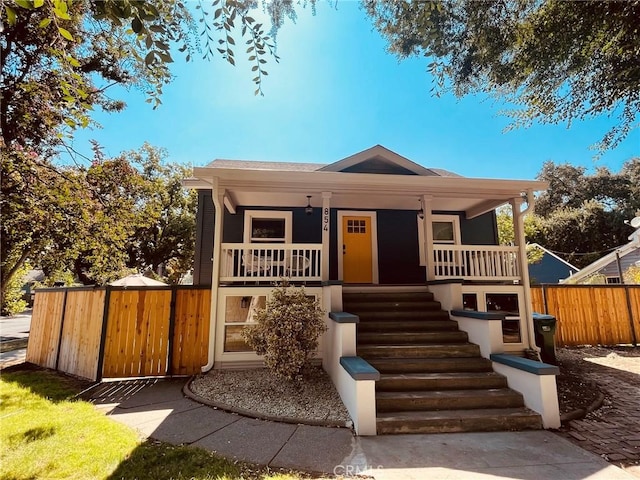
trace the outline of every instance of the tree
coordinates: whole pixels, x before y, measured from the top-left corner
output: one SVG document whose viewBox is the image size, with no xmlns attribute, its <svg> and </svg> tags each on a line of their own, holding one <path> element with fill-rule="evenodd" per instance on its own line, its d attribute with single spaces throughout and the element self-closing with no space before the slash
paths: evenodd
<svg viewBox="0 0 640 480">
<path fill-rule="evenodd" d="M 0 156 L 2 173 L 0 180 L 2 191 L 0 198 L 0 211 L 2 218 L 0 225 L 0 300 L 4 305 L 4 294 L 13 277 L 29 259 L 35 265 L 41 256 L 51 258 L 58 254 L 55 246 L 59 243 L 83 234 L 83 226 L 88 217 L 85 211 L 86 189 L 82 188 L 82 177 L 73 167 L 54 168 L 41 160 L 36 152 L 25 150 L 18 146 L 13 149 L 1 149 Z"/>
<path fill-rule="evenodd" d="M 365 0 L 365 7 L 378 29 L 389 40 L 389 50 L 402 58 L 417 55 L 429 57 L 428 69 L 435 77 L 437 94 L 450 91 L 459 96 L 474 92 L 485 92 L 497 98 L 521 106 L 520 110 L 508 112 L 514 119 L 514 126 L 527 126 L 536 121 L 544 123 L 571 123 L 576 120 L 603 115 L 617 114 L 619 121 L 601 140 L 597 147 L 602 151 L 614 148 L 636 127 L 640 105 L 640 69 L 637 64 L 640 51 L 640 30 L 636 24 L 640 14 L 640 0 L 612 2 L 596 0 L 569 2 L 562 0 L 446 1 L 400 2 L 393 0 Z"/>
<path fill-rule="evenodd" d="M 2 133 L 5 146 L 10 146 L 17 140 L 35 149 L 37 145 L 58 144 L 61 130 L 87 126 L 90 122 L 90 111 L 98 106 L 110 110 L 123 109 L 123 103 L 109 99 L 104 92 L 114 84 L 142 88 L 149 96 L 148 101 L 159 106 L 163 86 L 171 80 L 169 66 L 173 61 L 171 50 L 177 48 L 189 60 L 199 48 L 200 40 L 192 13 L 181 0 L 167 0 L 160 2 L 129 0 L 106 0 L 95 2 L 64 0 L 9 0 L 2 3 L 1 18 L 4 29 L 0 47 L 2 86 Z M 249 14 L 249 9 L 258 6 L 253 2 L 214 0 L 212 4 L 213 16 L 200 4 L 196 7 L 202 27 L 200 35 L 204 42 L 204 58 L 212 58 L 216 52 L 231 64 L 235 65 L 234 29 L 239 28 L 241 38 L 248 38 L 245 49 L 255 75 L 256 94 L 261 93 L 261 79 L 267 74 L 264 65 L 268 56 L 278 59 L 267 32 Z M 288 10 L 274 7 L 269 10 L 274 18 L 287 14 Z"/>
<path fill-rule="evenodd" d="M 94 150 L 94 160 L 88 168 L 80 166 L 53 167 L 40 160 L 34 151 L 2 150 L 2 196 L 0 200 L 3 221 L 1 225 L 1 282 L 3 299 L 8 284 L 27 261 L 42 268 L 47 273 L 70 271 L 84 284 L 104 284 L 132 270 L 150 270 L 164 264 L 168 280 L 175 282 L 191 268 L 195 239 L 195 194 L 181 188 L 180 181 L 187 175 L 188 167 L 163 163 L 166 153 L 145 144 L 139 152 L 129 152 L 112 159 L 104 158 L 98 146 Z"/>
<path fill-rule="evenodd" d="M 624 283 L 627 284 L 640 284 L 640 266 L 632 265 L 623 273 Z"/>
<path fill-rule="evenodd" d="M 613 249 L 628 242 L 628 237 L 632 230 L 624 221 L 633 218 L 640 207 L 639 185 L 640 177 L 640 158 L 633 158 L 624 163 L 620 173 L 613 173 L 605 168 L 599 168 L 590 176 L 583 167 L 576 167 L 566 164 L 558 165 L 546 161 L 537 179 L 548 181 L 550 186 L 540 197 L 536 203 L 535 212 L 541 219 L 542 229 L 531 239 L 550 249 L 578 267 L 584 267 Z"/>
<path fill-rule="evenodd" d="M 496 216 L 498 231 L 498 239 L 500 245 L 515 245 L 515 235 L 512 212 L 508 206 L 497 209 Z M 542 227 L 540 223 L 540 218 L 531 213 L 524 217 L 524 223 L 525 239 L 529 240 L 537 235 Z M 542 250 L 528 244 L 526 250 L 529 264 L 534 264 L 540 262 L 545 253 Z"/>
<path fill-rule="evenodd" d="M 190 167 L 178 164 L 166 163 L 167 152 L 145 143 L 139 151 L 129 152 L 123 155 L 138 168 L 146 184 L 145 193 L 145 217 L 150 220 L 148 224 L 138 227 L 126 246 L 129 257 L 127 265 L 138 270 L 151 270 L 170 282 L 175 283 L 192 268 L 195 251 L 195 221 L 197 205 L 196 191 L 183 189 L 181 181 L 190 175 Z"/>
</svg>

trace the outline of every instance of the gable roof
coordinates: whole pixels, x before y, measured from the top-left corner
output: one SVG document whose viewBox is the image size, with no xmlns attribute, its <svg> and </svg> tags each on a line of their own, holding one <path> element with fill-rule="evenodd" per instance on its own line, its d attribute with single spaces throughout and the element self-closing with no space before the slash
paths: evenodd
<svg viewBox="0 0 640 480">
<path fill-rule="evenodd" d="M 637 253 L 640 249 L 640 230 L 630 237 L 632 241 L 618 248 L 587 266 L 573 275 L 561 281 L 563 283 L 570 279 L 573 282 L 578 282 L 591 275 L 601 270 L 617 260 L 617 255 L 621 258 L 632 253 Z"/>
<path fill-rule="evenodd" d="M 456 174 L 442 169 L 436 169 L 426 168 L 380 145 L 375 146 L 323 167 L 320 171 L 342 172 L 349 171 L 351 167 L 364 164 L 367 162 L 376 161 L 405 170 L 410 174 L 425 176 L 460 176 Z"/>
<path fill-rule="evenodd" d="M 410 175 L 433 176 L 462 177 L 457 174 L 443 169 L 433 168 L 426 168 L 380 145 L 377 145 L 368 149 L 330 164 L 315 163 L 293 162 L 251 161 L 243 160 L 215 159 L 206 166 L 210 168 L 218 168 L 229 169 L 304 172 L 319 171 L 336 172 L 373 173 L 365 170 L 359 172 L 355 167 L 362 166 L 379 167 L 384 164 L 390 168 L 395 168 L 398 173 L 404 171 Z"/>
</svg>

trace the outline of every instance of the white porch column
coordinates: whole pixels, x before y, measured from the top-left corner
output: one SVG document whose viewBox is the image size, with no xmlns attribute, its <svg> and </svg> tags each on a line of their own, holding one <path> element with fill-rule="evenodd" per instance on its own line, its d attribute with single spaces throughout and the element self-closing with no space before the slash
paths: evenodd
<svg viewBox="0 0 640 480">
<path fill-rule="evenodd" d="M 424 246 L 427 281 L 435 280 L 435 265 L 433 245 L 433 232 L 432 223 L 433 219 L 432 210 L 432 201 L 433 197 L 430 195 L 422 195 L 422 205 L 424 216 L 423 224 L 425 245 Z"/>
<path fill-rule="evenodd" d="M 329 281 L 330 249 L 330 201 L 332 194 L 331 192 L 322 192 L 322 247 L 322 281 Z"/>
<path fill-rule="evenodd" d="M 219 179 L 214 177 L 212 187 L 212 195 L 214 206 L 215 215 L 214 220 L 214 229 L 213 258 L 211 286 L 211 298 L 209 336 L 208 361 L 206 365 L 202 367 L 202 371 L 206 372 L 213 368 L 215 356 L 215 347 L 217 324 L 218 288 L 219 288 L 220 266 L 221 246 L 223 235 L 224 202 L 225 192 L 225 188 L 219 188 Z"/>
<path fill-rule="evenodd" d="M 528 259 L 526 251 L 526 242 L 524 228 L 524 216 L 521 208 L 523 201 L 523 197 L 515 197 L 510 202 L 512 211 L 514 226 L 514 242 L 518 249 L 518 260 L 520 272 L 521 283 L 523 287 L 524 299 L 524 312 L 527 324 L 529 348 L 538 351 L 535 341 L 535 332 L 533 324 L 532 307 L 532 303 L 530 289 L 530 280 L 528 270 Z M 533 191 L 528 194 L 533 196 Z"/>
</svg>

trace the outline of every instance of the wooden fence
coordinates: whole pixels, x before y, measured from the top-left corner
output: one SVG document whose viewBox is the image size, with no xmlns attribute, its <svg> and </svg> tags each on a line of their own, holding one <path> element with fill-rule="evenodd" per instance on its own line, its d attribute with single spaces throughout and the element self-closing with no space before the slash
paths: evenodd
<svg viewBox="0 0 640 480">
<path fill-rule="evenodd" d="M 531 288 L 533 311 L 554 315 L 558 321 L 555 338 L 556 346 L 636 344 L 640 336 L 640 285 L 544 285 Z"/>
<path fill-rule="evenodd" d="M 77 288 L 36 290 L 26 361 L 88 379 L 178 375 L 187 375 L 200 372 L 200 367 L 207 363 L 211 294 L 209 286 L 150 287 L 109 287 L 98 288 L 85 287 Z"/>
</svg>

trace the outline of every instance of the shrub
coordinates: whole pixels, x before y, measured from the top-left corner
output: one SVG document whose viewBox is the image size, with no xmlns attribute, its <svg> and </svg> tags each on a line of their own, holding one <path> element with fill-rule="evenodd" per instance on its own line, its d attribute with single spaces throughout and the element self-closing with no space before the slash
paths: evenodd
<svg viewBox="0 0 640 480">
<path fill-rule="evenodd" d="M 301 381 L 306 369 L 310 364 L 311 356 L 318 346 L 318 339 L 326 329 L 324 321 L 324 312 L 321 308 L 318 300 L 306 294 L 304 288 L 289 287 L 285 281 L 273 290 L 271 298 L 266 302 L 266 308 L 257 310 L 255 317 L 256 324 L 244 328 L 242 333 L 244 340 L 260 355 L 264 355 L 265 366 L 278 377 L 297 382 Z"/>
<path fill-rule="evenodd" d="M 625 284 L 640 284 L 640 265 L 631 265 L 623 274 Z"/>
</svg>

